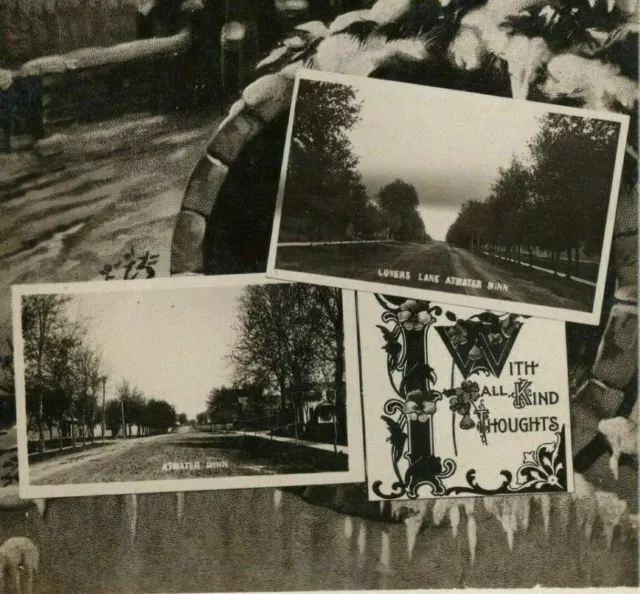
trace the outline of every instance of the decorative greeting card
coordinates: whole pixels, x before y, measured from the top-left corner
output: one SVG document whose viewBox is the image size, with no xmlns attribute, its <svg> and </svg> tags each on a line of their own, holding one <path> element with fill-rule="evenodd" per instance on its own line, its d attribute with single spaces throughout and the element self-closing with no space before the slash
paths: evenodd
<svg viewBox="0 0 640 594">
<path fill-rule="evenodd" d="M 568 382 L 564 324 L 556 321 L 359 292 L 358 305 L 369 495 L 372 500 L 562 492 L 573 491 Z"/>
</svg>

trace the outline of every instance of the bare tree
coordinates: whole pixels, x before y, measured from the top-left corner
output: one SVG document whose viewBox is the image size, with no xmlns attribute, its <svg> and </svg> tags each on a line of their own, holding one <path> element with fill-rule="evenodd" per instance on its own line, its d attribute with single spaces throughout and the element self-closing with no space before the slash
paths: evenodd
<svg viewBox="0 0 640 594">
<path fill-rule="evenodd" d="M 230 358 L 234 366 L 237 380 L 244 384 L 268 384 L 279 393 L 282 411 L 289 407 L 293 412 L 295 437 L 301 416 L 303 394 L 311 380 L 318 377 L 328 358 L 335 362 L 337 345 L 328 346 L 334 325 L 327 312 L 335 309 L 332 300 L 322 291 L 332 291 L 301 284 L 281 284 L 275 285 L 261 285 L 248 287 L 238 301 L 238 320 L 235 325 L 237 339 Z M 325 300 L 325 304 L 321 305 L 318 299 Z"/>
<path fill-rule="evenodd" d="M 44 452 L 44 374 L 47 355 L 51 352 L 56 333 L 63 329 L 68 320 L 64 314 L 64 307 L 72 299 L 68 296 L 56 295 L 29 295 L 23 297 L 22 312 L 22 329 L 24 344 L 25 370 L 26 374 L 25 379 L 28 393 L 33 394 L 34 399 L 27 397 L 27 409 L 34 414 L 38 426 L 40 445 L 40 450 Z"/>
</svg>

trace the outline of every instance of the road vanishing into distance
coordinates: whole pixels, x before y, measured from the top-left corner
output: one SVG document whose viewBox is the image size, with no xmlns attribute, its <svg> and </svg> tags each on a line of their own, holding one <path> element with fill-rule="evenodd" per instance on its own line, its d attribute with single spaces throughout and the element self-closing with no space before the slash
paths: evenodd
<svg viewBox="0 0 640 594">
<path fill-rule="evenodd" d="M 555 307 L 586 311 L 591 311 L 595 291 L 594 287 L 520 265 L 452 246 L 440 241 L 433 241 L 425 244 L 378 243 L 335 245 L 293 246 L 278 247 L 276 266 L 280 269 L 412 287 Z M 481 288 L 477 288 L 477 283 L 468 282 L 464 287 L 444 283 L 448 276 L 481 282 Z M 493 289 L 488 288 L 490 282 L 495 284 Z"/>
<path fill-rule="evenodd" d="M 182 479 L 281 474 L 291 472 L 314 472 L 314 468 L 299 461 L 293 462 L 257 457 L 245 451 L 241 444 L 242 433 L 218 434 L 195 430 L 190 427 L 182 427 L 178 431 L 163 435 L 110 440 L 105 445 L 84 450 L 80 447 L 43 461 L 29 463 L 30 484 L 35 485 L 50 485 Z"/>
</svg>

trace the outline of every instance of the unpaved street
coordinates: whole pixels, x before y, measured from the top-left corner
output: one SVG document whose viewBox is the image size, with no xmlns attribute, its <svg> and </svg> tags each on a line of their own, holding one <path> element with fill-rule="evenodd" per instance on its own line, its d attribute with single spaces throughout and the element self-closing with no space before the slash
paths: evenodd
<svg viewBox="0 0 640 594">
<path fill-rule="evenodd" d="M 308 272 L 358 280 L 399 285 L 433 290 L 584 311 L 591 311 L 594 293 L 593 287 L 554 276 L 548 273 L 529 269 L 525 266 L 504 264 L 501 260 L 478 254 L 437 241 L 422 244 L 380 243 L 278 247 L 277 268 L 299 272 Z M 446 277 L 456 277 L 481 281 L 482 289 L 444 284 Z M 411 272 L 411 280 L 393 279 L 380 275 L 386 271 Z M 430 276 L 439 276 L 439 283 L 423 279 Z M 488 282 L 500 283 L 494 289 L 489 288 Z"/>
<path fill-rule="evenodd" d="M 156 436 L 116 440 L 103 448 L 67 453 L 45 461 L 29 464 L 30 483 L 34 485 L 53 484 L 57 485 L 68 484 L 138 481 L 264 475 L 298 472 L 315 472 L 315 468 L 301 457 L 294 460 L 278 459 L 249 453 L 242 447 L 242 433 L 215 434 L 184 427 L 185 431 Z"/>
</svg>

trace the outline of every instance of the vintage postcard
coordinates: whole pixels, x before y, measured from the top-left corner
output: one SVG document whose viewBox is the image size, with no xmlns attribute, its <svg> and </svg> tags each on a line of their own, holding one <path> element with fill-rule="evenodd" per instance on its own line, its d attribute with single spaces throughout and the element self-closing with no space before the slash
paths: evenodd
<svg viewBox="0 0 640 594">
<path fill-rule="evenodd" d="M 267 273 L 274 278 L 317 283 L 377 292 L 391 291 L 404 296 L 590 324 L 599 322 L 629 120 L 628 116 L 583 110 L 350 76 L 304 71 L 297 75 Z"/>
<path fill-rule="evenodd" d="M 362 360 L 367 469 L 369 498 L 381 500 L 441 497 L 572 492 L 573 477 L 569 409 L 569 385 L 565 347 L 565 325 L 558 321 L 533 318 L 359 292 L 357 298 Z"/>
<path fill-rule="evenodd" d="M 574 458 L 574 493 L 369 501 L 366 480 L 348 484 L 23 499 L 19 492 L 10 284 L 141 281 L 185 273 L 230 274 L 265 272 L 296 69 L 300 66 L 496 96 L 627 114 L 638 122 L 637 0 L 544 1 L 460 0 L 6 0 L 0 6 L 0 338 L 0 544 L 7 591 L 38 594 L 189 592 L 305 592 L 522 591 L 638 592 L 637 338 L 638 135 L 630 132 L 607 278 L 600 326 L 566 324 Z M 382 121 L 403 116 L 401 104 L 390 103 Z M 593 281 L 584 268 L 590 257 L 582 251 L 577 276 Z M 106 378 L 106 400 L 112 399 L 118 378 Z M 135 383 L 149 399 L 170 399 Z M 482 144 L 487 151 L 500 142 L 488 135 Z M 552 262 L 534 262 L 534 266 L 553 270 Z M 380 121 L 374 121 L 371 137 L 380 131 Z M 557 201 L 569 200 L 571 185 Z M 560 253 L 559 274 L 567 271 Z"/>
<path fill-rule="evenodd" d="M 357 482 L 364 479 L 360 397 L 357 368 L 354 293 L 323 287 L 266 281 L 261 274 L 168 281 L 26 285 L 14 287 L 14 336 L 21 496 L 27 497 L 64 496 Z"/>
</svg>

